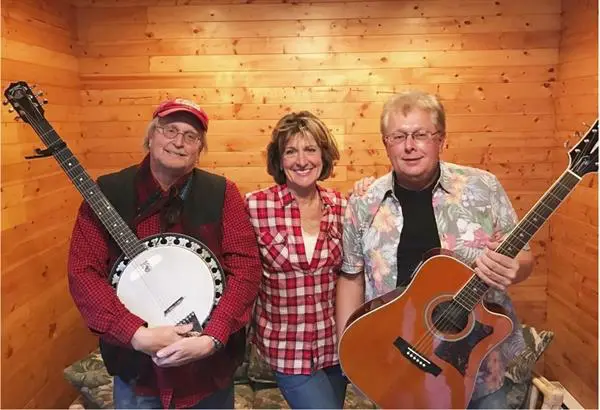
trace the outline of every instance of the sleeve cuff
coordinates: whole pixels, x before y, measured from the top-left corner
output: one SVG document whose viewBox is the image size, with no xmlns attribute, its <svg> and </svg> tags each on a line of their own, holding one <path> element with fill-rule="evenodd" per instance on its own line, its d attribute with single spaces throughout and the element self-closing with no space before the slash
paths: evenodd
<svg viewBox="0 0 600 410">
<path fill-rule="evenodd" d="M 344 274 L 351 275 L 355 275 L 363 272 L 364 268 L 363 264 L 359 266 L 357 265 L 352 265 L 345 263 L 343 263 L 341 269 L 341 273 Z"/>
<path fill-rule="evenodd" d="M 219 341 L 224 345 L 228 342 L 229 334 L 228 326 L 221 322 L 216 322 L 212 319 L 206 327 L 203 333 L 209 336 L 213 337 Z"/>
<path fill-rule="evenodd" d="M 117 321 L 112 329 L 111 328 L 112 337 L 124 345 L 130 345 L 132 337 L 139 328 L 146 325 L 146 322 L 137 316 L 129 312 Z"/>
</svg>

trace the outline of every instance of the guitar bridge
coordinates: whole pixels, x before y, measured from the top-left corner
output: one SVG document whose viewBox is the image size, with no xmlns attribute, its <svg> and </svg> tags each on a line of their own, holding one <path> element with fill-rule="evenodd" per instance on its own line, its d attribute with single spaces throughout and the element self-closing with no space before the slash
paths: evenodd
<svg viewBox="0 0 600 410">
<path fill-rule="evenodd" d="M 399 336 L 394 342 L 395 347 L 399 350 L 406 359 L 410 361 L 413 365 L 422 370 L 435 376 L 438 376 L 441 372 L 441 368 L 434 363 L 425 358 L 424 356 L 403 339 Z"/>
</svg>

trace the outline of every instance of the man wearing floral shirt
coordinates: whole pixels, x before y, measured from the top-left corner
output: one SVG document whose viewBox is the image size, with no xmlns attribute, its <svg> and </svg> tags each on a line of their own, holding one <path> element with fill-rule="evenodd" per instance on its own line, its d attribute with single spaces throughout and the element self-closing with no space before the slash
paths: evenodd
<svg viewBox="0 0 600 410">
<path fill-rule="evenodd" d="M 491 287 L 484 300 L 502 305 L 516 324 L 517 320 L 512 303 L 505 292 L 506 288 L 527 278 L 532 271 L 533 258 L 527 246 L 513 259 L 495 252 L 501 238 L 510 232 L 517 223 L 517 216 L 503 188 L 495 176 L 483 170 L 442 162 L 440 158 L 446 135 L 444 108 L 435 96 L 416 91 L 395 95 L 384 106 L 380 124 L 383 142 L 393 170 L 371 184 L 364 195 L 350 197 L 344 220 L 343 246 L 344 254 L 342 272 L 337 286 L 336 313 L 339 336 L 352 312 L 363 303 L 400 287 L 407 286 L 427 250 L 441 247 L 452 251 L 464 262 L 475 267 L 476 274 Z M 479 371 L 469 408 L 506 408 L 506 393 L 503 388 L 504 372 L 507 364 L 524 346 L 523 337 L 519 326 L 515 325 L 512 334 L 485 358 Z"/>
</svg>

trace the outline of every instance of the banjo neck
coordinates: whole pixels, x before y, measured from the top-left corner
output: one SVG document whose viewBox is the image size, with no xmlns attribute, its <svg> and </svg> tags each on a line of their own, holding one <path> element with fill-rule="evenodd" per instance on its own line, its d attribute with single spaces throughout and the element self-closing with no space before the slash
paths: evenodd
<svg viewBox="0 0 600 410">
<path fill-rule="evenodd" d="M 98 185 L 88 174 L 69 148 L 65 147 L 56 151 L 53 155 L 65 172 L 69 178 L 85 199 L 101 222 L 122 251 L 130 260 L 145 250 L 146 248 L 116 210 L 101 190 Z M 48 124 L 49 129 L 47 131 L 48 135 L 54 136 L 58 141 L 62 142 L 52 127 Z"/>
<path fill-rule="evenodd" d="M 5 91 L 5 95 L 21 119 L 30 125 L 46 146 L 46 150 L 36 149 L 37 155 L 26 157 L 27 159 L 47 157 L 53 155 L 69 178 L 85 199 L 101 222 L 106 228 L 119 247 L 130 260 L 145 250 L 145 245 L 141 242 L 115 209 L 92 178 L 88 174 L 79 161 L 44 116 L 44 110 L 42 105 L 27 83 L 20 81 L 15 83 L 11 83 Z"/>
</svg>

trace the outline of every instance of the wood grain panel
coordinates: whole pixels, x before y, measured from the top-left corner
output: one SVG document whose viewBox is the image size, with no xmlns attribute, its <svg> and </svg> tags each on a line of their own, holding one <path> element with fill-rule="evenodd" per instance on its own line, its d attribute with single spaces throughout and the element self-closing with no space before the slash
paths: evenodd
<svg viewBox="0 0 600 410">
<path fill-rule="evenodd" d="M 77 392 L 64 379 L 62 369 L 92 349 L 95 343 L 73 306 L 66 284 L 66 251 L 74 216 L 80 199 L 63 175 L 57 175 L 57 165 L 53 159 L 24 160 L 24 156 L 31 154 L 34 147 L 40 147 L 42 143 L 28 125 L 15 123 L 11 115 L 2 115 L 2 209 L 1 220 L 2 258 L 1 286 L 2 344 L 2 394 L 0 406 L 4 408 L 67 408 Z M 2 88 L 6 87 L 10 81 L 22 80 L 38 85 L 50 102 L 47 118 L 75 144 L 82 138 L 79 120 L 81 83 L 79 77 L 79 63 L 77 53 L 75 10 L 66 1 L 8 0 L 2 3 Z"/>
<path fill-rule="evenodd" d="M 251 102 L 227 104 L 203 104 L 203 108 L 208 112 L 211 121 L 218 120 L 273 120 L 273 123 L 287 113 L 308 110 L 326 121 L 330 119 L 357 118 L 379 118 L 384 102 L 294 102 L 286 101 L 286 104 L 279 103 L 269 104 Z M 486 100 L 445 100 L 444 104 L 449 115 L 462 114 L 492 115 L 497 114 L 551 114 L 555 111 L 553 102 L 547 98 L 536 99 Z M 124 105 L 94 105 L 84 106 L 80 115 L 90 122 L 121 121 L 140 121 L 151 116 L 155 106 L 138 104 Z M 210 93 L 210 89 L 205 92 Z"/>
<path fill-rule="evenodd" d="M 190 73 L 159 73 L 145 74 L 127 73 L 107 75 L 85 74 L 81 76 L 83 89 L 152 89 L 158 81 L 166 88 L 243 87 L 284 87 L 293 84 L 297 86 L 350 86 L 404 84 L 422 84 L 437 83 L 442 84 L 491 83 L 556 82 L 556 70 L 553 65 L 543 66 L 435 68 L 402 68 L 330 70 L 274 71 L 251 71 L 242 73 L 234 71 L 213 71 Z"/>
<path fill-rule="evenodd" d="M 47 66 L 55 68 L 74 72 L 78 72 L 78 60 L 76 56 L 55 51 L 49 50 L 43 46 L 31 45 L 16 41 L 10 40 L 2 38 L 2 46 L 5 58 L 9 57 L 14 60 L 30 63 L 42 66 Z"/>
<path fill-rule="evenodd" d="M 468 113 L 473 113 L 479 107 L 493 108 L 501 112 L 512 111 L 522 112 L 522 100 L 533 99 L 550 101 L 552 86 L 548 83 L 543 83 L 441 84 L 401 84 L 390 86 L 331 87 L 256 87 L 184 89 L 159 89 L 86 90 L 82 101 L 85 106 L 123 106 L 157 104 L 165 98 L 189 98 L 203 103 L 218 104 L 263 104 L 324 103 L 380 102 L 379 111 L 383 103 L 396 92 L 417 89 L 439 94 L 444 102 L 449 101 L 448 106 L 449 111 L 458 106 Z"/>
<path fill-rule="evenodd" d="M 345 7 L 341 7 L 337 4 L 317 3 L 296 3 L 291 7 L 287 4 L 263 5 L 259 4 L 222 6 L 218 5 L 210 8 L 199 6 L 188 6 L 167 9 L 163 7 L 149 7 L 147 17 L 149 22 L 160 23 L 178 21 L 190 21 L 190 16 L 194 16 L 194 20 L 209 21 L 247 21 L 296 20 L 299 15 L 305 18 L 323 19 L 336 18 L 362 18 L 366 16 L 371 18 L 408 17 L 460 17 L 466 14 L 473 14 L 483 16 L 493 16 L 499 13 L 503 15 L 515 15 L 538 14 L 541 8 L 548 14 L 560 13 L 560 0 L 531 0 L 527 2 L 491 2 L 476 0 L 456 2 L 450 9 L 447 2 L 443 0 L 423 1 L 416 6 L 410 3 L 400 2 L 393 7 L 387 2 L 370 2 L 352 3 Z M 99 19 L 117 17 L 120 15 L 109 9 L 101 9 Z"/>
<path fill-rule="evenodd" d="M 368 18 L 321 20 L 300 19 L 293 21 L 271 21 L 267 24 L 261 21 L 209 22 L 182 21 L 171 23 L 144 24 L 127 22 L 120 24 L 118 31 L 110 29 L 112 22 L 108 20 L 99 20 L 93 8 L 80 10 L 81 13 L 94 14 L 96 23 L 89 25 L 79 25 L 79 37 L 86 42 L 105 42 L 129 40 L 205 38 L 227 38 L 231 39 L 265 37 L 298 37 L 358 35 L 363 36 L 407 34 L 482 33 L 497 32 L 501 33 L 514 32 L 560 31 L 560 15 L 551 13 L 544 13 L 528 15 L 513 15 L 508 18 L 501 16 L 480 16 L 469 14 L 456 18 L 448 17 L 406 18 Z M 190 15 L 190 20 L 196 18 Z"/>
<path fill-rule="evenodd" d="M 153 39 L 97 43 L 92 43 L 83 47 L 82 54 L 87 57 L 99 57 L 110 56 L 114 57 L 159 55 L 168 56 L 193 55 L 242 55 L 265 54 L 305 54 L 335 52 L 392 52 L 398 50 L 428 50 L 478 50 L 540 48 L 558 48 L 560 37 L 560 31 L 541 31 L 537 32 L 444 34 L 396 35 L 388 35 L 372 37 L 359 36 L 315 37 L 248 37 L 236 39 L 223 38 L 211 39 L 190 38 L 180 39 Z"/>
<path fill-rule="evenodd" d="M 209 152 L 200 159 L 200 167 L 232 178 L 244 193 L 273 184 L 265 169 L 265 149 L 275 122 L 287 112 L 307 109 L 320 116 L 331 129 L 343 153 L 332 179 L 324 183 L 346 193 L 358 178 L 389 172 L 389 163 L 379 135 L 379 116 L 384 101 L 396 92 L 414 87 L 439 94 L 448 111 L 448 139 L 443 159 L 489 170 L 498 176 L 521 217 L 560 173 L 567 156 L 560 145 L 588 116 L 596 94 L 594 37 L 573 25 L 594 20 L 580 13 L 561 13 L 565 3 L 560 0 L 500 1 L 474 0 L 428 0 L 406 1 L 322 0 L 289 3 L 276 0 L 77 0 L 54 2 L 8 0 L 2 6 L 3 83 L 21 78 L 42 85 L 50 101 L 46 115 L 94 177 L 129 165 L 142 159 L 141 141 L 155 104 L 169 96 L 189 97 L 204 105 L 210 114 Z M 92 346 L 93 339 L 82 325 L 66 294 L 57 302 L 64 285 L 65 257 L 70 231 L 81 198 L 52 160 L 26 161 L 22 158 L 40 143 L 28 127 L 2 116 L 2 242 L 2 320 L 18 333 L 3 334 L 2 360 L 10 364 L 10 373 L 3 368 L 3 407 L 66 407 L 73 391 L 62 381 L 61 368 Z M 593 237 L 595 199 L 588 198 L 597 185 L 593 182 L 575 193 L 566 205 L 578 213 L 576 221 L 559 214 L 556 227 L 546 226 L 532 242 L 537 261 L 532 278 L 510 290 L 522 320 L 539 327 L 546 326 L 548 270 L 561 268 L 577 272 L 550 289 L 554 292 L 568 282 L 581 296 L 580 308 L 588 317 L 595 313 L 589 297 L 598 291 L 582 271 L 593 258 L 594 247 L 580 251 L 584 262 L 573 265 L 551 261 L 571 257 L 572 247 L 552 257 L 552 243 Z M 34 328 L 43 328 L 43 343 L 36 348 L 31 341 Z M 559 355 L 549 356 L 548 366 L 566 366 Z M 75 343 L 78 351 L 55 353 L 55 348 Z M 34 361 L 47 363 L 45 370 L 34 374 Z M 28 271 L 28 281 L 18 282 L 18 272 Z M 44 289 L 35 302 L 28 304 L 38 287 Z M 582 370 L 578 382 L 590 376 L 590 369 Z M 586 395 L 592 387 L 585 386 L 578 391 Z M 557 329 L 568 328 L 557 319 Z M 578 328 L 577 337 L 589 337 Z M 565 227 L 577 228 L 577 236 Z"/>
<path fill-rule="evenodd" d="M 351 69 L 359 67 L 389 68 L 412 67 L 438 67 L 499 66 L 544 65 L 553 64 L 558 57 L 555 49 L 533 49 L 526 51 L 519 50 L 447 51 L 412 52 L 360 53 L 277 55 L 227 56 L 177 56 L 94 58 L 82 58 L 80 61 L 82 73 L 111 74 L 119 71 L 119 64 L 129 65 L 133 72 L 141 72 L 145 69 L 151 72 L 195 72 L 219 70 L 227 71 L 284 70 L 304 70 L 318 67 L 323 70 L 332 69 Z"/>
<path fill-rule="evenodd" d="M 585 408 L 598 408 L 598 193 L 597 176 L 584 178 L 550 222 L 550 241 L 548 251 L 549 268 L 548 273 L 548 325 L 555 333 L 555 340 L 546 355 L 545 372 L 551 377 L 560 381 Z M 572 145 L 579 139 L 574 135 L 575 131 L 585 132 L 586 128 L 581 122 L 592 123 L 598 116 L 598 49 L 597 30 L 598 3 L 584 0 L 562 1 L 563 14 L 556 93 L 556 137 L 558 145 L 568 141 Z M 559 174 L 566 165 L 566 161 L 556 159 L 555 170 Z"/>
</svg>

